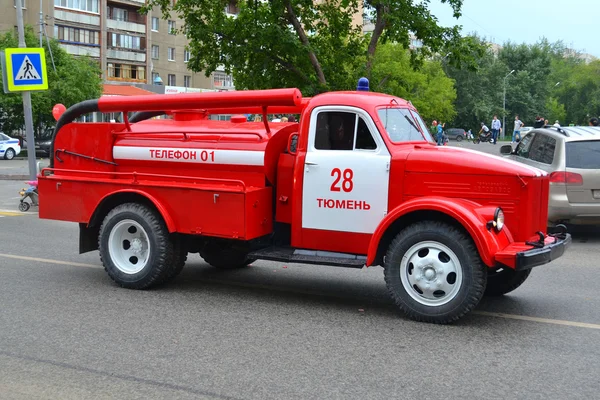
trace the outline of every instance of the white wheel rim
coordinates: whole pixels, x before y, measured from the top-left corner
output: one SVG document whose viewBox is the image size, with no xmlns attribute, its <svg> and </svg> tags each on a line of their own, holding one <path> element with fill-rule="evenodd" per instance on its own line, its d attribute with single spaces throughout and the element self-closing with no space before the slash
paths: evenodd
<svg viewBox="0 0 600 400">
<path fill-rule="evenodd" d="M 115 266 L 122 272 L 126 274 L 135 274 L 141 271 L 147 265 L 151 249 L 149 239 L 147 234 L 143 227 L 137 222 L 130 219 L 119 221 L 112 229 L 108 238 L 109 255 Z"/>
<path fill-rule="evenodd" d="M 432 241 L 416 243 L 407 251 L 402 259 L 400 269 L 400 277 L 405 290 L 412 298 L 421 304 L 429 306 L 441 306 L 455 298 L 461 286 L 463 278 L 462 269 L 457 256 L 450 248 L 438 242 Z"/>
<path fill-rule="evenodd" d="M 10 149 L 6 151 L 6 157 L 8 160 L 12 160 L 14 156 L 14 152 Z"/>
</svg>

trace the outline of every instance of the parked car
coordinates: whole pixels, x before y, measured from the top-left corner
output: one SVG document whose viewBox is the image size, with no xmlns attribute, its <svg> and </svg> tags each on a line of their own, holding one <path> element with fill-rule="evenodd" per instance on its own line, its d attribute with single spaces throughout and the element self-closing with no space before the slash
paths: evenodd
<svg viewBox="0 0 600 400">
<path fill-rule="evenodd" d="M 520 132 L 520 137 L 523 138 L 529 132 L 534 128 L 532 127 L 527 127 L 523 126 L 525 127 L 521 127 Z"/>
<path fill-rule="evenodd" d="M 556 127 L 536 128 L 529 131 L 513 150 L 511 145 L 501 146 L 500 153 L 516 161 L 536 167 L 549 173 L 550 177 L 549 210 L 548 218 L 550 227 L 560 223 L 568 223 L 576 225 L 600 225 L 600 127 L 581 127 Z"/>
<path fill-rule="evenodd" d="M 464 129 L 458 128 L 449 128 L 447 129 L 446 130 L 446 135 L 447 135 L 449 139 L 453 139 L 459 141 L 463 141 L 461 140 L 466 139 L 466 132 Z"/>
<path fill-rule="evenodd" d="M 53 129 L 47 129 L 41 136 L 35 139 L 35 148 L 37 154 L 41 154 L 45 156 L 50 156 L 50 149 L 52 138 L 53 133 Z"/>
<path fill-rule="evenodd" d="M 12 160 L 16 156 L 20 153 L 21 147 L 18 139 L 10 137 L 4 133 L 0 132 L 0 159 Z"/>
</svg>

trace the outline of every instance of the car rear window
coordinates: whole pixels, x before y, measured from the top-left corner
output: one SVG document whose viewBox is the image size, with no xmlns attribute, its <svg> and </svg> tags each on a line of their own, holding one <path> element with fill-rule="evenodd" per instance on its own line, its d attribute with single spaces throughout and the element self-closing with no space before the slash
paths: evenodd
<svg viewBox="0 0 600 400">
<path fill-rule="evenodd" d="M 592 169 L 600 169 L 600 140 L 594 141 L 586 141 L 566 142 L 566 168 Z"/>
</svg>

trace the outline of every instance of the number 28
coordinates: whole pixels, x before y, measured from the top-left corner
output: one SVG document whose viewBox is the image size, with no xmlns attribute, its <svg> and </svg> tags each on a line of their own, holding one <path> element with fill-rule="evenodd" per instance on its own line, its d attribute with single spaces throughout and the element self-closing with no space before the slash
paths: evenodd
<svg viewBox="0 0 600 400">
<path fill-rule="evenodd" d="M 330 188 L 330 190 L 338 193 L 342 189 L 345 192 L 351 192 L 353 188 L 353 169 L 346 169 L 342 172 L 339 168 L 334 168 L 331 172 L 331 176 L 335 178 Z M 339 183 L 341 179 L 342 181 L 341 189 L 340 189 Z"/>
</svg>

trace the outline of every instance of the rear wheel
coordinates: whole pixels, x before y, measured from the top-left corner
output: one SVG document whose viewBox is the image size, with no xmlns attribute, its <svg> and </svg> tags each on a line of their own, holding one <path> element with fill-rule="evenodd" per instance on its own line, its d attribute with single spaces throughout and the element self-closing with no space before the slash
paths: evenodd
<svg viewBox="0 0 600 400">
<path fill-rule="evenodd" d="M 457 135 L 456 140 L 459 142 L 461 142 L 463 139 L 462 135 Z"/>
<path fill-rule="evenodd" d="M 409 226 L 399 233 L 389 246 L 384 263 L 385 278 L 388 289 L 397 306 L 410 318 L 419 321 L 437 323 L 449 323 L 459 319 L 474 308 L 482 298 L 486 282 L 486 271 L 475 246 L 469 236 L 448 224 L 432 221 L 422 221 Z"/>
<path fill-rule="evenodd" d="M 16 155 L 15 151 L 11 148 L 10 148 L 8 149 L 7 149 L 4 156 L 6 160 L 12 160 L 15 156 Z"/>
<path fill-rule="evenodd" d="M 30 206 L 28 202 L 22 201 L 24 202 L 20 202 L 19 206 L 19 210 L 23 212 L 25 212 L 29 210 Z"/>
<path fill-rule="evenodd" d="M 236 269 L 245 267 L 257 260 L 249 257 L 246 251 L 216 244 L 209 244 L 200 253 L 201 257 L 209 264 L 214 267 L 222 269 Z"/>
<path fill-rule="evenodd" d="M 164 282 L 172 273 L 174 257 L 174 247 L 171 241 L 167 227 L 159 214 L 145 205 L 134 203 L 126 203 L 116 207 L 109 212 L 102 223 L 99 234 L 99 247 L 101 259 L 105 269 L 110 277 L 120 286 L 133 289 L 146 289 Z"/>
<path fill-rule="evenodd" d="M 485 296 L 500 296 L 515 290 L 524 283 L 531 273 L 531 269 L 520 271 L 516 271 L 509 268 L 502 268 L 498 270 L 488 270 L 487 286 L 485 292 Z"/>
</svg>

